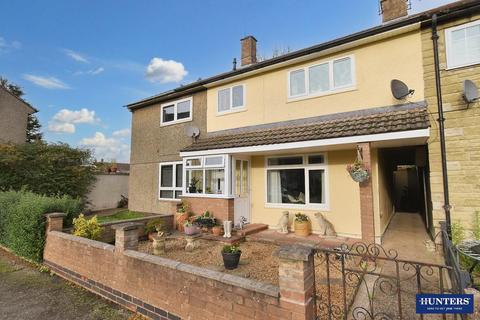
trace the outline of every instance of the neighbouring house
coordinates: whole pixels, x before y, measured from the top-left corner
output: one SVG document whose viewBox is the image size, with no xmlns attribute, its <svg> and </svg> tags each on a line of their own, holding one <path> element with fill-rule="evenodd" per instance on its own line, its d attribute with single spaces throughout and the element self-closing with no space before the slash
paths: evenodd
<svg viewBox="0 0 480 320">
<path fill-rule="evenodd" d="M 128 163 L 116 163 L 116 171 L 114 172 L 109 171 L 109 166 L 103 163 L 99 163 L 97 166 L 102 170 L 96 174 L 96 180 L 88 194 L 87 198 L 88 204 L 88 208 L 93 211 L 96 211 L 108 209 L 117 208 L 119 201 L 124 197 L 128 198 L 129 190 L 129 175 L 130 167 Z"/>
<path fill-rule="evenodd" d="M 296 212 L 306 213 L 312 220 L 313 232 L 318 232 L 320 227 L 314 215 L 320 211 L 333 225 L 339 236 L 381 242 L 394 214 L 401 211 L 419 214 L 428 228 L 443 218 L 438 206 L 439 158 L 434 153 L 429 155 L 429 148 L 435 149 L 438 130 L 436 119 L 431 113 L 435 110 L 433 76 L 428 71 L 432 53 L 428 46 L 428 25 L 435 12 L 441 21 L 473 19 L 480 9 L 478 1 L 462 1 L 419 14 L 409 15 L 407 0 L 381 0 L 383 24 L 337 39 L 260 62 L 256 58 L 256 40 L 252 35 L 241 39 L 241 53 L 240 66 L 233 65 L 233 70 L 127 105 L 132 113 L 132 136 L 130 206 L 132 210 L 165 213 L 172 213 L 180 199 L 189 203 L 192 211 L 197 214 L 209 209 L 218 219 L 264 224 L 275 230 L 283 211 L 289 211 L 291 219 Z M 370 173 L 370 179 L 360 183 L 353 181 L 345 167 L 360 160 Z M 451 160 L 465 155 L 451 152 Z M 470 114 L 478 116 L 478 109 L 471 107 Z M 478 178 L 470 184 L 478 189 Z M 455 93 L 456 100 L 462 99 Z"/>
<path fill-rule="evenodd" d="M 0 87 L 0 143 L 11 143 L 20 144 L 26 142 L 27 123 L 28 115 L 38 112 L 36 109 L 22 99 L 14 95 L 1 85 Z"/>
</svg>

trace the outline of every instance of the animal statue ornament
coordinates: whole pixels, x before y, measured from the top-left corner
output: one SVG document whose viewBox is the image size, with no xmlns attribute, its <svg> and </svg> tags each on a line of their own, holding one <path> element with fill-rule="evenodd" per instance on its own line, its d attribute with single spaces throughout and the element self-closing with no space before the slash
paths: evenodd
<svg viewBox="0 0 480 320">
<path fill-rule="evenodd" d="M 287 234 L 288 232 L 289 213 L 288 211 L 284 211 L 283 210 L 282 215 L 278 223 L 279 232 L 282 233 Z"/>
<path fill-rule="evenodd" d="M 315 218 L 316 218 L 319 225 L 319 234 L 322 236 L 336 236 L 336 232 L 335 231 L 332 223 L 325 218 L 321 212 L 316 212 L 315 214 Z"/>
</svg>

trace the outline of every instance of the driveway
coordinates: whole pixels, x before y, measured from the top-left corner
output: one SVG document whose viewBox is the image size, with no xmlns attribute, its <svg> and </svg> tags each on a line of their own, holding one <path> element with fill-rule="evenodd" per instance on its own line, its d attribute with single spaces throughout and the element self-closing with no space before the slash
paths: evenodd
<svg viewBox="0 0 480 320">
<path fill-rule="evenodd" d="M 79 319 L 89 320 L 120 319 L 133 319 L 133 314 L 89 292 L 71 284 L 56 276 L 40 272 L 31 266 L 0 249 L 0 319 L 21 320 L 56 319 L 60 320 Z"/>
</svg>

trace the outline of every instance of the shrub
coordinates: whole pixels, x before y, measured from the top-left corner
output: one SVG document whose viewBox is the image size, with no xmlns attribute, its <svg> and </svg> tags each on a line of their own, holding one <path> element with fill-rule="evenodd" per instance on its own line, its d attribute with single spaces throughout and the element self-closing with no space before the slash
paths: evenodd
<svg viewBox="0 0 480 320">
<path fill-rule="evenodd" d="M 77 216 L 81 211 L 82 205 L 80 200 L 65 196 L 61 197 L 47 197 L 22 190 L 18 192 L 14 191 L 0 192 L 0 243 L 11 250 L 15 253 L 28 259 L 38 262 L 42 260 L 45 237 L 45 214 L 53 212 L 63 212 L 67 214 L 66 225 L 68 226 L 72 218 Z"/>
<path fill-rule="evenodd" d="M 241 252 L 240 248 L 238 244 L 235 244 L 231 245 L 224 245 L 222 249 L 222 253 L 229 253 L 234 254 L 241 253 Z"/>
<path fill-rule="evenodd" d="M 457 245 L 465 239 L 465 230 L 463 226 L 462 226 L 460 222 L 453 222 L 451 226 L 452 240 L 453 244 Z"/>
<path fill-rule="evenodd" d="M 145 228 L 145 233 L 151 233 L 160 231 L 164 231 L 166 226 L 165 226 L 164 222 L 160 219 L 155 219 L 147 222 Z"/>
<path fill-rule="evenodd" d="M 52 144 L 48 144 L 40 141 L 38 142 L 18 145 L 4 144 L 0 144 L 0 191 L 14 190 L 19 191 L 23 189 L 39 194 L 50 196 L 66 195 L 76 198 L 85 198 L 90 188 L 95 180 L 95 169 L 90 151 L 85 149 L 73 148 L 64 143 Z"/>
<path fill-rule="evenodd" d="M 480 212 L 478 211 L 477 210 L 474 214 L 473 223 L 472 230 L 473 228 L 473 235 L 476 240 L 480 240 Z"/>
<path fill-rule="evenodd" d="M 86 219 L 83 214 L 80 214 L 78 218 L 73 219 L 74 231 L 74 235 L 86 238 L 93 240 L 97 240 L 100 239 L 103 229 L 98 222 L 97 215 L 89 219 Z"/>
</svg>

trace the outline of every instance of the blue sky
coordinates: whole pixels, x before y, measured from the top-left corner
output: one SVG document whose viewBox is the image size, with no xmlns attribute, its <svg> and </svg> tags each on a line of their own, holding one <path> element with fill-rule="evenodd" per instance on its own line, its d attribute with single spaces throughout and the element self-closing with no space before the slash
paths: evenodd
<svg viewBox="0 0 480 320">
<path fill-rule="evenodd" d="M 129 132 L 131 117 L 124 105 L 189 82 L 231 69 L 232 58 L 239 56 L 239 39 L 250 33 L 258 39 L 258 54 L 268 56 L 275 49 L 289 48 L 295 50 L 380 24 L 377 0 L 337 0 L 215 1 L 211 0 L 195 1 L 106 1 L 30 1 L 16 0 L 3 4 L 0 13 L 0 75 L 23 87 L 27 100 L 40 110 L 38 114 L 47 141 L 62 141 L 73 145 L 94 148 L 96 157 L 129 162 Z M 447 3 L 452 0 L 411 0 L 413 13 Z"/>
</svg>

